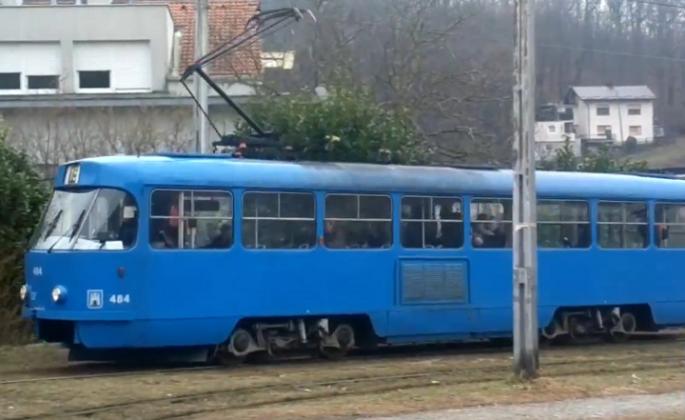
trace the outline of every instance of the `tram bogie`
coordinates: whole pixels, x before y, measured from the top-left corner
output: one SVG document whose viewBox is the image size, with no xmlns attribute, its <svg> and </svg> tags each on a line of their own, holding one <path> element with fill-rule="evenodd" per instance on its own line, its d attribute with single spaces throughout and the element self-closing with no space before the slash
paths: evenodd
<svg viewBox="0 0 685 420">
<path fill-rule="evenodd" d="M 369 346 L 371 333 L 365 326 L 369 324 L 361 317 L 330 317 L 322 318 L 301 317 L 297 318 L 274 320 L 242 320 L 226 342 L 217 347 L 217 353 L 225 353 L 233 359 L 241 359 L 257 353 L 263 353 L 269 357 L 292 353 L 301 353 L 318 354 L 324 357 L 333 359 L 344 356 L 358 344 L 356 340 L 357 334 L 361 334 L 366 339 L 359 344 Z"/>
<path fill-rule="evenodd" d="M 613 341 L 624 341 L 637 332 L 653 331 L 653 323 L 648 305 L 627 305 L 625 306 L 577 308 L 562 308 L 558 310 L 550 324 L 541 330 L 542 336 L 548 340 L 563 339 L 573 342 L 581 342 L 584 338 L 601 336 Z"/>
</svg>

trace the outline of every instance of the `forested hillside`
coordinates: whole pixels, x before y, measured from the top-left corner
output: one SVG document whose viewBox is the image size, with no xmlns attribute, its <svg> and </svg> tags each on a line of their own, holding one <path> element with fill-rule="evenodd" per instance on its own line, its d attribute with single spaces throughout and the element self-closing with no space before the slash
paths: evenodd
<svg viewBox="0 0 685 420">
<path fill-rule="evenodd" d="M 507 162 L 510 157 L 510 95 L 512 83 L 513 0 L 266 0 L 262 8 L 293 5 L 311 8 L 318 17 L 317 24 L 298 25 L 294 31 L 279 33 L 278 38 L 264 40 L 264 50 L 296 50 L 295 69 L 291 72 L 268 72 L 266 87 L 271 82 L 283 92 L 321 85 L 344 84 L 362 84 L 371 88 L 380 101 L 388 106 L 409 108 L 422 135 L 433 149 L 437 161 Z M 685 4 L 673 0 L 537 0 L 537 94 L 539 103 L 561 100 L 569 85 L 624 84 L 647 84 L 658 96 L 655 113 L 657 123 L 674 136 L 685 129 Z"/>
</svg>

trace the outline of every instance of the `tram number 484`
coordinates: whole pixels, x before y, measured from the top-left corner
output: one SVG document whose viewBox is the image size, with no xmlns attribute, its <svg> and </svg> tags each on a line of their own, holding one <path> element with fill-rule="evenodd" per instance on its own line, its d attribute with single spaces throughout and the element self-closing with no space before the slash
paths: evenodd
<svg viewBox="0 0 685 420">
<path fill-rule="evenodd" d="M 130 295 L 128 294 L 112 294 L 109 299 L 109 302 L 113 304 L 126 304 L 130 303 Z"/>
</svg>

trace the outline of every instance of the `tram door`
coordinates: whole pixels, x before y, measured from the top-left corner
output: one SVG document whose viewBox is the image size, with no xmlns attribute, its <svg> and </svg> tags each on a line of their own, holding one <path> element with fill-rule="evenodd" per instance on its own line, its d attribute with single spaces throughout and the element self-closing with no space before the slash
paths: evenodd
<svg viewBox="0 0 685 420">
<path fill-rule="evenodd" d="M 469 264 L 463 253 L 464 238 L 462 200 L 458 197 L 446 197 L 404 196 L 401 201 L 401 210 L 400 239 L 406 252 L 396 262 L 396 293 L 393 307 L 389 314 L 389 327 L 393 336 L 407 336 L 457 334 L 471 330 L 468 311 L 469 297 Z"/>
</svg>

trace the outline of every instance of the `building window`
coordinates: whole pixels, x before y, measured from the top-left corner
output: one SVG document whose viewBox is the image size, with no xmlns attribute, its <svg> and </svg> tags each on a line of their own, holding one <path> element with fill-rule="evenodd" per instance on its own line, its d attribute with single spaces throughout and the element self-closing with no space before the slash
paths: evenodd
<svg viewBox="0 0 685 420">
<path fill-rule="evenodd" d="M 538 223 L 538 245 L 543 248 L 587 248 L 590 244 L 591 240 L 590 235 L 590 227 L 588 206 L 587 202 L 575 201 L 540 200 L 537 205 Z"/>
<path fill-rule="evenodd" d="M 605 248 L 645 248 L 648 242 L 647 227 L 647 205 L 643 203 L 613 202 L 600 202 L 598 207 L 599 211 L 598 216 L 598 239 L 600 247 Z"/>
<path fill-rule="evenodd" d="M 556 133 L 556 126 L 554 125 L 548 125 L 548 132 L 551 133 Z"/>
<path fill-rule="evenodd" d="M 452 197 L 423 197 L 410 196 L 402 198 L 401 205 L 402 210 L 401 229 L 401 244 L 407 248 L 460 248 L 463 243 L 463 221 L 461 199 Z"/>
<path fill-rule="evenodd" d="M 27 77 L 28 81 L 28 89 L 32 90 L 47 89 L 53 90 L 57 90 L 59 86 L 59 76 L 55 75 L 30 75 Z"/>
<path fill-rule="evenodd" d="M 476 248 L 502 248 L 511 247 L 512 233 L 512 199 L 476 199 L 471 202 L 471 217 L 472 245 Z"/>
<path fill-rule="evenodd" d="M 199 191 L 156 190 L 151 195 L 150 242 L 153 248 L 180 249 L 192 249 L 203 248 L 208 249 L 227 248 L 231 246 L 233 241 L 233 209 L 232 196 L 229 192 L 217 191 Z"/>
<path fill-rule="evenodd" d="M 600 136 L 606 136 L 607 138 L 611 138 L 611 136 L 612 130 L 610 125 L 598 125 L 597 128 L 597 135 Z"/>
<path fill-rule="evenodd" d="M 242 244 L 247 248 L 276 249 L 306 249 L 314 247 L 316 240 L 315 202 L 314 195 L 309 193 L 253 192 L 247 192 L 244 196 L 243 203 Z"/>
<path fill-rule="evenodd" d="M 564 123 L 564 132 L 568 134 L 576 132 L 575 131 L 574 124 L 571 122 L 568 122 Z"/>
<path fill-rule="evenodd" d="M 641 115 L 641 109 L 640 105 L 632 105 L 628 107 L 628 115 Z"/>
<path fill-rule="evenodd" d="M 599 116 L 609 116 L 610 114 L 610 107 L 608 106 L 597 106 L 596 111 L 596 115 Z"/>
<path fill-rule="evenodd" d="M 104 71 L 79 71 L 79 87 L 82 89 L 108 89 L 111 87 L 110 74 L 110 70 Z"/>
<path fill-rule="evenodd" d="M 20 76 L 20 72 L 14 73 L 0 73 L 0 90 L 17 90 L 21 89 Z"/>
<path fill-rule="evenodd" d="M 390 197 L 379 195 L 361 195 L 331 194 L 326 197 L 324 243 L 329 248 L 389 248 L 392 243 L 392 213 Z"/>
<path fill-rule="evenodd" d="M 642 127 L 638 125 L 634 126 L 629 126 L 629 135 L 632 136 L 642 136 Z"/>
</svg>

